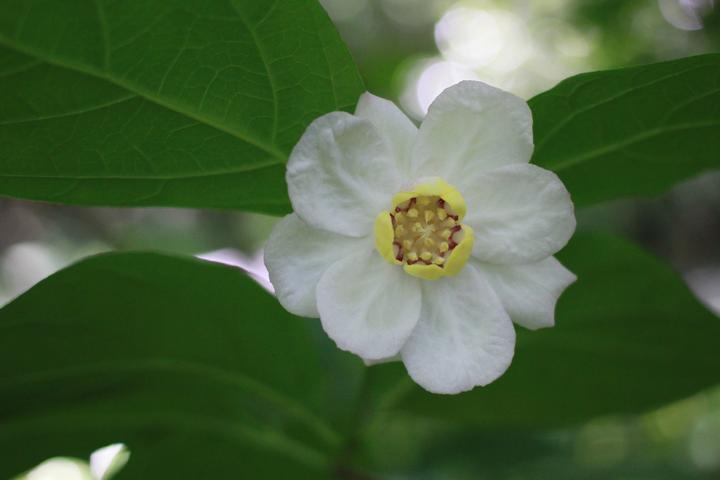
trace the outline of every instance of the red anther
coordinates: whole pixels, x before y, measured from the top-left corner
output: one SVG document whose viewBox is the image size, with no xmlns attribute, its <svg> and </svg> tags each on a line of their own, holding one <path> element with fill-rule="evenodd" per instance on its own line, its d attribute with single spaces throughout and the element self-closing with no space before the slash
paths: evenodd
<svg viewBox="0 0 720 480">
<path fill-rule="evenodd" d="M 451 232 L 452 234 L 456 233 L 462 229 L 463 228 L 459 225 L 455 225 L 457 226 L 452 227 Z"/>
<path fill-rule="evenodd" d="M 451 237 L 448 242 L 449 250 L 451 250 L 455 248 L 458 244 L 459 243 L 455 242 Z"/>
<path fill-rule="evenodd" d="M 417 197 L 412 197 L 409 202 L 408 207 L 408 209 L 415 205 L 417 200 Z"/>
<path fill-rule="evenodd" d="M 403 260 L 404 256 L 403 252 L 402 247 L 399 242 L 393 242 L 393 246 L 396 246 L 397 248 L 397 253 L 395 257 L 396 260 L 401 261 Z"/>
<path fill-rule="evenodd" d="M 445 201 L 441 198 L 439 198 L 437 204 L 439 208 L 443 208 L 444 210 L 445 205 Z"/>
<path fill-rule="evenodd" d="M 460 220 L 458 215 L 452 215 L 448 214 L 449 217 L 456 221 Z"/>
</svg>

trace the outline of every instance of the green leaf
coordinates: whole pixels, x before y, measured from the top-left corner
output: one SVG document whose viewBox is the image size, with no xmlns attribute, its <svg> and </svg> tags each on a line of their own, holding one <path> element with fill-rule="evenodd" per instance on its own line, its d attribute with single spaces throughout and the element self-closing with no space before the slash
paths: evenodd
<svg viewBox="0 0 720 480">
<path fill-rule="evenodd" d="M 92 257 L 46 279 L 0 311 L 0 478 L 10 478 L 50 457 L 61 456 L 85 458 L 96 448 L 115 442 L 125 443 L 133 455 L 117 479 L 175 478 L 179 479 L 226 478 L 249 475 L 253 478 L 322 478 L 328 473 L 345 433 L 350 428 L 364 370 L 361 361 L 336 349 L 322 332 L 316 320 L 296 318 L 285 312 L 279 304 L 238 269 L 202 261 L 145 253 L 119 253 Z"/>
<path fill-rule="evenodd" d="M 86 205 L 160 205 L 241 209 L 281 214 L 291 210 L 284 180 L 285 158 L 308 124 L 326 112 L 351 108 L 364 88 L 354 63 L 322 7 L 314 0 L 288 0 L 265 2 L 250 0 L 183 1 L 93 0 L 58 2 L 50 0 L 0 0 L 0 195 Z"/>
<path fill-rule="evenodd" d="M 676 183 L 706 170 L 720 167 L 720 54 L 711 54 L 630 68 L 581 74 L 565 80 L 552 89 L 530 100 L 534 121 L 535 150 L 533 162 L 558 173 L 571 193 L 577 206 L 582 206 L 621 197 L 658 195 Z"/>
<path fill-rule="evenodd" d="M 580 233 L 558 257 L 580 279 L 567 290 L 558 303 L 555 327 L 532 332 L 517 327 L 518 339 L 514 360 L 506 374 L 491 385 L 455 396 L 431 395 L 411 383 L 400 365 L 394 364 L 372 367 L 371 372 L 374 392 L 381 397 L 381 410 L 481 423 L 487 426 L 513 426 L 522 427 L 555 426 L 581 421 L 603 414 L 634 414 L 688 396 L 700 390 L 720 383 L 720 357 L 718 351 L 720 320 L 700 305 L 676 273 L 654 257 L 626 241 L 609 235 Z"/>
</svg>

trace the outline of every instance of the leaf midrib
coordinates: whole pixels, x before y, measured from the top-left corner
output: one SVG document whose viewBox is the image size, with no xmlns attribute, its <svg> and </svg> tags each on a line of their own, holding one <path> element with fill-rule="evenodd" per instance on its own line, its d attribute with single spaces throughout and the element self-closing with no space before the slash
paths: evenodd
<svg viewBox="0 0 720 480">
<path fill-rule="evenodd" d="M 561 121 L 556 123 L 550 131 L 545 134 L 543 138 L 535 147 L 536 152 L 540 150 L 564 127 L 577 117 L 598 107 L 610 103 L 638 90 L 653 85 L 684 75 L 690 72 L 704 68 L 717 66 L 711 62 L 706 64 L 696 65 L 681 71 L 675 71 L 641 84 L 633 85 L 631 87 L 618 91 L 603 99 L 589 104 L 580 109 L 573 111 Z M 599 77 L 592 76 L 594 72 L 583 74 L 590 76 L 591 80 L 595 80 Z M 570 98 L 574 91 L 567 95 L 563 95 L 564 98 Z M 584 84 L 580 84 L 575 87 L 576 89 Z M 618 70 L 615 72 L 622 72 L 622 70 Z"/>
<path fill-rule="evenodd" d="M 217 122 L 213 119 L 190 111 L 180 105 L 176 105 L 148 90 L 113 77 L 108 73 L 86 65 L 52 57 L 46 53 L 34 48 L 17 44 L 5 36 L 0 34 L 0 45 L 5 47 L 33 57 L 49 64 L 94 77 L 124 89 L 161 107 L 175 112 L 202 124 L 223 132 L 266 152 L 273 158 L 277 164 L 284 164 L 286 160 L 286 155 L 274 146 L 253 138 L 246 132 L 242 132 L 228 127 Z"/>
<path fill-rule="evenodd" d="M 92 414 L 84 411 L 78 414 L 61 413 L 55 417 L 63 419 L 58 423 L 58 428 L 65 428 L 67 424 L 72 424 L 74 429 L 95 429 L 98 424 L 106 428 L 117 425 L 123 428 L 136 426 L 143 428 L 150 423 L 173 429 L 182 428 L 214 433 L 223 436 L 244 440 L 255 445 L 284 455 L 310 467 L 319 469 L 326 468 L 331 458 L 325 453 L 314 449 L 305 444 L 295 440 L 278 430 L 258 430 L 236 422 L 230 423 L 196 415 L 191 416 L 172 413 L 153 414 L 142 412 L 121 415 L 116 412 L 107 415 L 101 414 Z M 41 418 L 40 424 L 36 423 L 38 419 L 26 417 L 15 417 L 10 421 L 3 421 L 3 431 L 12 431 L 12 435 L 38 435 L 34 431 L 39 429 L 44 433 L 48 431 L 49 420 L 46 416 Z M 93 420 L 87 424 L 87 420 Z"/>
<path fill-rule="evenodd" d="M 174 359 L 163 357 L 152 357 L 127 361 L 102 362 L 38 371 L 32 373 L 0 378 L 0 387 L 12 386 L 20 383 L 49 382 L 63 378 L 93 374 L 104 376 L 115 373 L 152 372 L 170 372 L 198 376 L 250 392 L 271 402 L 308 427 L 321 439 L 329 445 L 334 446 L 340 442 L 340 435 L 313 413 L 300 404 L 271 387 L 237 371 L 232 371 L 191 361 Z"/>
<path fill-rule="evenodd" d="M 185 174 L 134 175 L 65 175 L 61 174 L 53 175 L 44 175 L 24 174 L 8 173 L 0 172 L 0 178 L 39 179 L 58 180 L 150 180 L 167 181 L 219 176 L 250 172 L 278 166 L 278 162 L 271 160 L 269 161 L 255 164 L 250 166 L 226 169 L 218 169 L 206 170 L 202 172 L 193 172 Z"/>
<path fill-rule="evenodd" d="M 588 160 L 608 154 L 639 142 L 644 141 L 663 134 L 673 132 L 698 128 L 720 127 L 720 121 L 705 121 L 703 122 L 694 122 L 672 125 L 646 130 L 639 134 L 603 146 L 589 151 L 577 156 L 561 161 L 556 164 L 546 166 L 555 172 L 559 172 Z"/>
</svg>

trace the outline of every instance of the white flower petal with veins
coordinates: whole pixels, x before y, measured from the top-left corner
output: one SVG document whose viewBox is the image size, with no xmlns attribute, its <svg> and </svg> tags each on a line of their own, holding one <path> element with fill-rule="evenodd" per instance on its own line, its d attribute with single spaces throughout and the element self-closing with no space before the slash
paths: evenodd
<svg viewBox="0 0 720 480">
<path fill-rule="evenodd" d="M 474 262 L 477 268 L 482 271 L 488 281 L 498 296 L 513 322 L 532 330 L 554 326 L 555 322 L 554 318 L 556 302 L 564 290 L 576 280 L 576 276 L 569 271 L 557 260 L 552 256 L 535 263 L 520 265 L 499 265 Z"/>
<path fill-rule="evenodd" d="M 420 127 L 413 159 L 413 172 L 417 178 L 437 176 L 454 185 L 466 196 L 466 188 L 472 188 L 476 176 L 486 170 L 517 163 L 528 163 L 533 151 L 531 112 L 525 101 L 509 93 L 476 81 L 463 81 L 440 94 L 431 105 L 427 116 Z"/>
<path fill-rule="evenodd" d="M 276 225 L 270 238 L 265 247 L 265 260 L 271 282 L 276 290 L 276 294 L 285 309 L 296 315 L 315 318 L 319 316 L 316 305 L 316 287 L 322 276 L 332 263 L 356 251 L 364 245 L 368 250 L 373 247 L 369 241 L 312 228 L 295 214 L 289 214 Z"/>
<path fill-rule="evenodd" d="M 401 174 L 409 176 L 411 165 L 411 157 L 418 133 L 418 129 L 412 122 L 394 103 L 366 92 L 360 98 L 354 114 L 358 117 L 370 121 L 384 138 L 392 150 L 396 165 Z"/>
<path fill-rule="evenodd" d="M 295 147 L 288 162 L 286 175 L 289 194 L 295 212 L 305 221 L 314 227 L 341 234 L 358 237 L 367 235 L 371 232 L 375 214 L 387 206 L 401 181 L 401 177 L 392 157 L 391 149 L 371 122 L 343 112 L 334 112 L 321 117 L 313 122 Z"/>
<path fill-rule="evenodd" d="M 402 349 L 402 358 L 411 377 L 424 388 L 433 393 L 453 394 L 469 390 L 476 386 L 489 384 L 505 372 L 514 356 L 515 332 L 511 321 L 495 293 L 478 271 L 469 266 L 456 276 L 437 284 L 425 284 L 423 290 L 423 304 L 419 322 L 411 337 Z"/>
<path fill-rule="evenodd" d="M 421 295 L 419 280 L 406 275 L 401 269 L 387 268 L 387 264 L 373 251 L 369 249 L 335 262 L 323 276 L 317 286 L 317 299 L 321 322 L 328 335 L 342 348 L 371 361 L 390 357 L 398 353 L 417 323 L 420 312 Z"/>
<path fill-rule="evenodd" d="M 507 166 L 485 172 L 476 178 L 474 188 L 464 195 L 469 204 L 478 206 L 469 210 L 465 220 L 475 231 L 476 237 L 473 252 L 474 257 L 489 263 L 512 264 L 535 262 L 554 254 L 565 245 L 574 232 L 576 224 L 573 205 L 568 192 L 555 174 L 531 164 Z"/>
</svg>

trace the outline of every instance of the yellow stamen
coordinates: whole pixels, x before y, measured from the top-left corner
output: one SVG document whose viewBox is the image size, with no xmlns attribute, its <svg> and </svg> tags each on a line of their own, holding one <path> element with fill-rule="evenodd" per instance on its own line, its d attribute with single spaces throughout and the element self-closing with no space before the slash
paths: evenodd
<svg viewBox="0 0 720 480">
<path fill-rule="evenodd" d="M 376 248 L 387 261 L 396 265 L 402 264 L 406 273 L 422 279 L 433 280 L 459 272 L 466 262 L 472 250 L 473 234 L 470 228 L 460 223 L 466 212 L 464 200 L 458 191 L 442 180 L 433 180 L 416 186 L 410 191 L 398 193 L 393 199 L 392 209 L 393 217 L 386 211 L 376 219 L 375 232 Z"/>
</svg>

